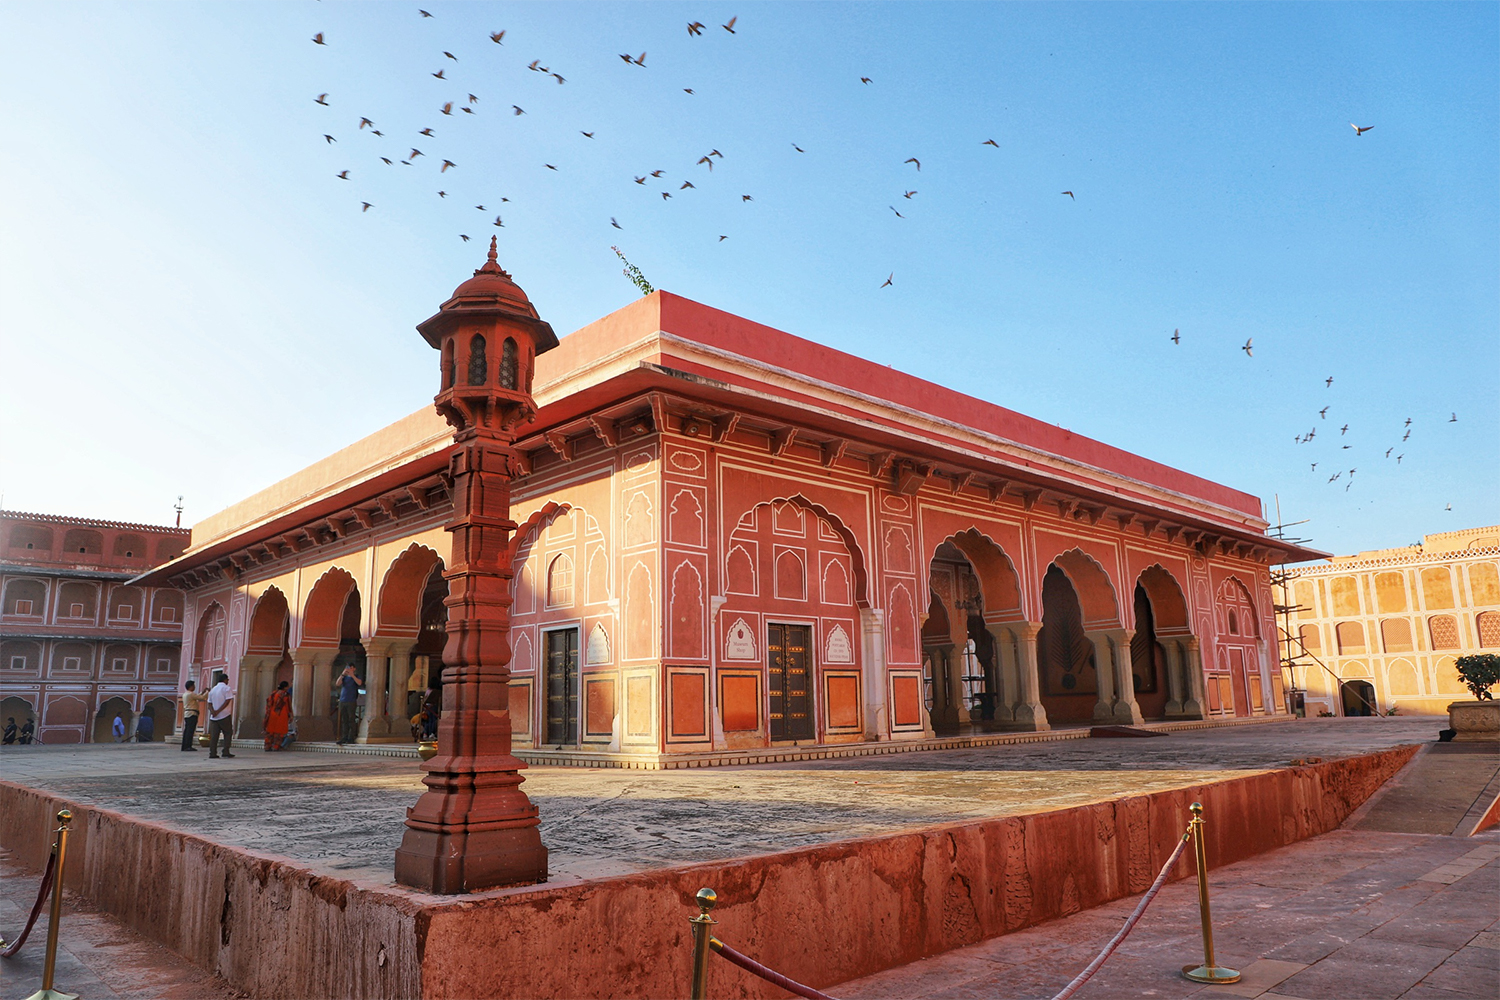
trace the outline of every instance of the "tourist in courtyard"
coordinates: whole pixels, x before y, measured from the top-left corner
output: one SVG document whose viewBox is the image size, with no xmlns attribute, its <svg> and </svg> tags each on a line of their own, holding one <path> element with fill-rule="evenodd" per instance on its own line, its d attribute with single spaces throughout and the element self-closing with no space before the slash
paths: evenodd
<svg viewBox="0 0 1500 1000">
<path fill-rule="evenodd" d="M 181 700 L 183 712 L 183 733 L 181 743 L 182 751 L 197 750 L 193 742 L 199 720 L 201 708 L 204 699 L 203 695 L 196 691 L 196 682 L 189 679 L 185 684 L 185 690 Z"/>
<path fill-rule="evenodd" d="M 25 723 L 23 723 L 20 732 L 20 744 L 25 745 L 33 742 L 35 727 L 33 718 L 28 717 Z"/>
<path fill-rule="evenodd" d="M 142 713 L 137 722 L 135 737 L 137 743 L 148 743 L 153 741 L 154 735 L 154 720 L 152 715 Z"/>
<path fill-rule="evenodd" d="M 441 713 L 442 705 L 441 685 L 433 680 L 429 685 L 423 704 L 423 739 L 428 741 L 437 739 L 438 724 Z"/>
<path fill-rule="evenodd" d="M 269 752 L 283 748 L 290 729 L 292 712 L 289 682 L 284 679 L 266 700 L 264 728 L 264 751 Z"/>
<path fill-rule="evenodd" d="M 112 727 L 114 739 L 116 743 L 122 743 L 126 741 L 127 728 L 122 716 L 118 713 L 113 720 Z"/>
<path fill-rule="evenodd" d="M 16 743 L 18 736 L 18 728 L 14 717 L 9 717 L 3 731 L 3 739 L 0 739 L 0 744 L 9 745 Z"/>
<path fill-rule="evenodd" d="M 339 732 L 338 745 L 354 743 L 357 737 L 357 706 L 363 681 L 355 676 L 355 667 L 351 664 L 345 667 L 336 684 L 339 696 L 338 700 Z"/>
<path fill-rule="evenodd" d="M 221 756 L 218 750 L 218 738 L 222 734 L 224 742 L 223 757 L 231 758 L 235 756 L 230 752 L 232 724 L 232 715 L 235 697 L 227 681 L 227 673 L 215 672 L 216 685 L 209 691 L 207 698 L 209 709 L 209 739 L 210 759 L 217 759 Z"/>
</svg>

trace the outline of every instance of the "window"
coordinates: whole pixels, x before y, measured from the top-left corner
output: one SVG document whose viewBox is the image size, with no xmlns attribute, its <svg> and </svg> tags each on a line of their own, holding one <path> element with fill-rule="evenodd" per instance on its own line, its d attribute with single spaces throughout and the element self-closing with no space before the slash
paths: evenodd
<svg viewBox="0 0 1500 1000">
<path fill-rule="evenodd" d="M 68 670 L 78 670 L 82 668 L 81 658 L 77 657 L 65 657 L 62 662 L 63 669 Z"/>
<path fill-rule="evenodd" d="M 84 616 L 84 605 L 80 603 L 72 603 L 70 605 L 69 616 L 77 618 Z"/>
<path fill-rule="evenodd" d="M 133 605 L 122 604 L 117 607 L 116 616 L 119 619 L 127 619 L 133 617 Z"/>
<path fill-rule="evenodd" d="M 548 607 L 566 607 L 573 605 L 573 588 L 574 568 L 572 560 L 566 553 L 556 555 L 549 567 L 548 574 L 546 603 Z"/>
<path fill-rule="evenodd" d="M 23 599 L 19 599 L 15 602 L 14 609 L 14 613 L 20 615 L 28 615 L 32 614 L 32 601 Z"/>
<path fill-rule="evenodd" d="M 111 661 L 111 669 L 115 671 L 127 671 L 129 668 L 129 662 L 126 658 L 116 658 Z"/>
<path fill-rule="evenodd" d="M 1483 648 L 1491 648 L 1500 647 L 1500 613 L 1494 612 L 1484 612 L 1477 615 L 1476 622 L 1479 639 L 1479 645 Z"/>
<path fill-rule="evenodd" d="M 168 672 L 172 670 L 172 662 L 168 659 L 163 658 L 155 660 L 154 669 L 158 672 Z"/>
<path fill-rule="evenodd" d="M 1388 653 L 1397 652 L 1409 652 L 1413 650 L 1412 635 L 1410 625 L 1406 619 L 1384 619 L 1380 624 L 1380 629 L 1384 651 Z"/>
<path fill-rule="evenodd" d="M 1228 611 L 1228 629 L 1230 634 L 1239 635 L 1239 630 L 1237 613 L 1233 610 Z"/>
<path fill-rule="evenodd" d="M 503 343 L 499 374 L 499 384 L 501 388 L 513 390 L 519 388 L 517 381 L 517 344 L 514 339 L 509 337 Z"/>
<path fill-rule="evenodd" d="M 1321 639 L 1317 627 L 1312 625 L 1302 625 L 1299 630 L 1299 634 L 1303 647 L 1308 653 L 1317 654 L 1321 652 Z"/>
<path fill-rule="evenodd" d="M 175 622 L 177 618 L 177 610 L 173 607 L 163 607 L 160 612 L 160 620 L 166 622 Z"/>
<path fill-rule="evenodd" d="M 10 669 L 17 670 L 25 670 L 28 666 L 28 662 L 26 656 L 15 655 L 10 658 L 9 665 Z"/>
<path fill-rule="evenodd" d="M 1452 615 L 1434 615 L 1429 620 L 1429 626 L 1433 650 L 1450 650 L 1459 648 L 1458 634 L 1456 621 Z"/>
<path fill-rule="evenodd" d="M 1366 649 L 1364 629 L 1361 624 L 1354 622 L 1339 622 L 1336 627 L 1336 635 L 1338 654 L 1343 655 L 1354 653 L 1364 653 Z"/>
<path fill-rule="evenodd" d="M 486 342 L 484 336 L 476 334 L 471 340 L 468 364 L 467 381 L 472 386 L 485 385 L 487 369 Z"/>
</svg>

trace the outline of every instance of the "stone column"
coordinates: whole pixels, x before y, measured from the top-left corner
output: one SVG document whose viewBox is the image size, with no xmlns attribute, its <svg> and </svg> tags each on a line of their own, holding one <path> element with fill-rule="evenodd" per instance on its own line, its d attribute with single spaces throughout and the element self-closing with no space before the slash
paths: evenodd
<svg viewBox="0 0 1500 1000">
<path fill-rule="evenodd" d="M 358 743 L 379 742 L 391 732 L 386 714 L 386 683 L 390 644 L 382 638 L 373 637 L 365 642 L 366 658 L 364 684 L 366 693 L 363 718 L 360 723 L 356 739 Z"/>
<path fill-rule="evenodd" d="M 262 691 L 263 656 L 246 655 L 239 662 L 234 714 L 235 726 L 235 738 L 240 739 L 251 739 L 260 737 L 263 732 L 263 719 L 265 696 Z M 204 718 L 200 716 L 200 722 L 205 722 Z"/>
<path fill-rule="evenodd" d="M 886 663 L 884 644 L 884 613 L 880 610 L 867 608 L 860 611 L 862 669 L 864 696 L 864 740 L 872 742 L 888 738 Z"/>
<path fill-rule="evenodd" d="M 1114 683 L 1115 673 L 1110 641 L 1110 633 L 1107 631 L 1087 632 L 1086 637 L 1094 645 L 1095 655 L 1096 683 L 1098 688 L 1097 699 L 1093 714 L 1094 721 L 1106 724 L 1114 724 L 1114 704 L 1115 700 Z"/>
<path fill-rule="evenodd" d="M 1018 687 L 1015 642 L 1008 627 L 987 624 L 986 628 L 991 635 L 997 661 L 996 670 L 999 689 L 996 693 L 995 722 L 1002 724 L 1008 724 L 1014 721 L 1018 695 Z"/>
<path fill-rule="evenodd" d="M 1131 648 L 1134 633 L 1129 629 L 1113 630 L 1111 637 L 1114 647 L 1115 681 L 1118 694 L 1114 707 L 1114 719 L 1117 724 L 1128 725 L 1139 725 L 1143 720 L 1135 695 Z"/>
<path fill-rule="evenodd" d="M 964 677 L 966 668 L 963 645 L 948 646 L 945 652 L 948 668 L 948 681 L 949 701 L 952 708 L 956 727 L 969 723 L 971 702 L 964 696 Z"/>
<path fill-rule="evenodd" d="M 1168 638 L 1163 642 L 1166 658 L 1166 669 L 1168 689 L 1168 699 L 1164 708 L 1164 713 L 1168 718 L 1182 716 L 1184 709 L 1184 690 L 1183 659 L 1179 642 L 1175 639 Z"/>
<path fill-rule="evenodd" d="M 307 648 L 293 651 L 294 671 L 294 712 L 296 716 L 298 742 L 325 742 L 334 739 L 335 727 L 327 712 L 331 687 L 331 667 L 336 651 L 331 649 Z"/>
<path fill-rule="evenodd" d="M 407 712 L 407 695 L 411 666 L 411 653 L 414 643 L 410 641 L 398 641 L 391 644 L 389 652 L 388 681 L 389 688 L 386 709 L 390 742 L 410 742 L 409 719 Z"/>
<path fill-rule="evenodd" d="M 1010 627 L 1016 638 L 1018 694 L 1013 717 L 1017 728 L 1035 731 L 1046 731 L 1051 729 L 1045 710 L 1040 701 L 1040 685 L 1037 646 L 1037 637 L 1041 627 L 1040 623 L 1023 622 Z"/>
<path fill-rule="evenodd" d="M 1205 677 L 1201 657 L 1200 643 L 1196 636 L 1190 636 L 1182 641 L 1185 647 L 1185 667 L 1187 686 L 1187 694 L 1184 704 L 1183 715 L 1190 718 L 1202 719 L 1206 717 Z"/>
</svg>

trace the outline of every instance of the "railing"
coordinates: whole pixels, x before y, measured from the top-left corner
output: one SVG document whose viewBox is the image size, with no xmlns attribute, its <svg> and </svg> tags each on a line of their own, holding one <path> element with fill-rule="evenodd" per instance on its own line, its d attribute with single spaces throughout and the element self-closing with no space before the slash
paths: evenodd
<svg viewBox="0 0 1500 1000">
<path fill-rule="evenodd" d="M 1202 804 L 1194 802 L 1190 807 L 1192 818 L 1168 859 L 1123 926 L 1087 966 L 1052 999 L 1067 1000 L 1094 976 L 1134 928 L 1166 882 L 1190 841 L 1194 846 L 1204 950 L 1203 965 L 1183 967 L 1182 974 L 1193 981 L 1216 984 L 1232 983 L 1240 979 L 1240 972 L 1216 965 L 1213 947 Z M 718 903 L 717 893 L 711 888 L 702 888 L 695 894 L 699 913 L 691 918 L 693 957 L 690 997 L 694 1000 L 707 1000 L 708 958 L 713 952 L 742 969 L 794 995 L 812 1000 L 835 1000 L 831 996 L 765 966 L 714 937 L 710 930 L 717 923 L 709 913 Z"/>
<path fill-rule="evenodd" d="M 52 893 L 41 989 L 26 1000 L 77 1000 L 77 995 L 58 991 L 53 988 L 62 906 L 62 874 L 65 869 L 67 840 L 73 815 L 70 810 L 64 809 L 57 813 L 58 826 L 50 855 L 44 870 L 38 895 L 24 928 L 14 942 L 0 941 L 0 957 L 10 958 L 17 954 L 25 943 L 35 924 L 50 887 Z"/>
</svg>

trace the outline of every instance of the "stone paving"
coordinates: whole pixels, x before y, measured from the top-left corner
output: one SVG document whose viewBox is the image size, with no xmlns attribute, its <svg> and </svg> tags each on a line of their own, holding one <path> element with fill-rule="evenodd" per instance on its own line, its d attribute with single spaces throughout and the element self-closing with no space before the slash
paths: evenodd
<svg viewBox="0 0 1500 1000">
<path fill-rule="evenodd" d="M 232 1000 L 243 996 L 217 977 L 126 929 L 107 914 L 99 913 L 72 892 L 66 892 L 60 932 L 54 987 L 90 1000 Z M 0 1000 L 22 1000 L 40 989 L 48 917 L 44 911 L 26 944 L 15 958 L 0 960 Z M 0 850 L 0 933 L 18 935 L 36 895 L 40 874 L 24 871 Z"/>
<path fill-rule="evenodd" d="M 1263 997 L 1267 1000 L 1491 1000 L 1500 995 L 1500 833 L 1492 832 L 1469 838 L 1355 831 L 1346 828 L 1212 872 L 1211 897 L 1217 963 L 1243 972 L 1240 983 L 1205 987 L 1183 978 L 1179 969 L 1203 962 L 1195 879 L 1189 878 L 1166 885 L 1132 934 L 1076 996 L 1080 1000 L 1129 997 L 1178 998 L 1197 996 Z M 1091 961 L 1138 903 L 1137 896 L 829 989 L 843 1000 L 933 1000 L 937 998 L 1051 998 Z"/>
<path fill-rule="evenodd" d="M 1193 731 L 1152 738 L 1092 739 L 711 769 L 632 771 L 532 766 L 524 788 L 540 806 L 553 883 L 775 851 L 965 819 L 1047 810 L 1228 778 L 1314 757 L 1333 759 L 1435 738 L 1445 719 L 1367 719 L 1315 720 Z M 268 754 L 247 742 L 232 760 L 214 760 L 164 744 L 5 748 L 0 757 L 0 777 L 203 835 L 216 841 L 293 859 L 315 871 L 387 885 L 406 809 L 422 790 L 415 760 L 314 753 Z"/>
</svg>

